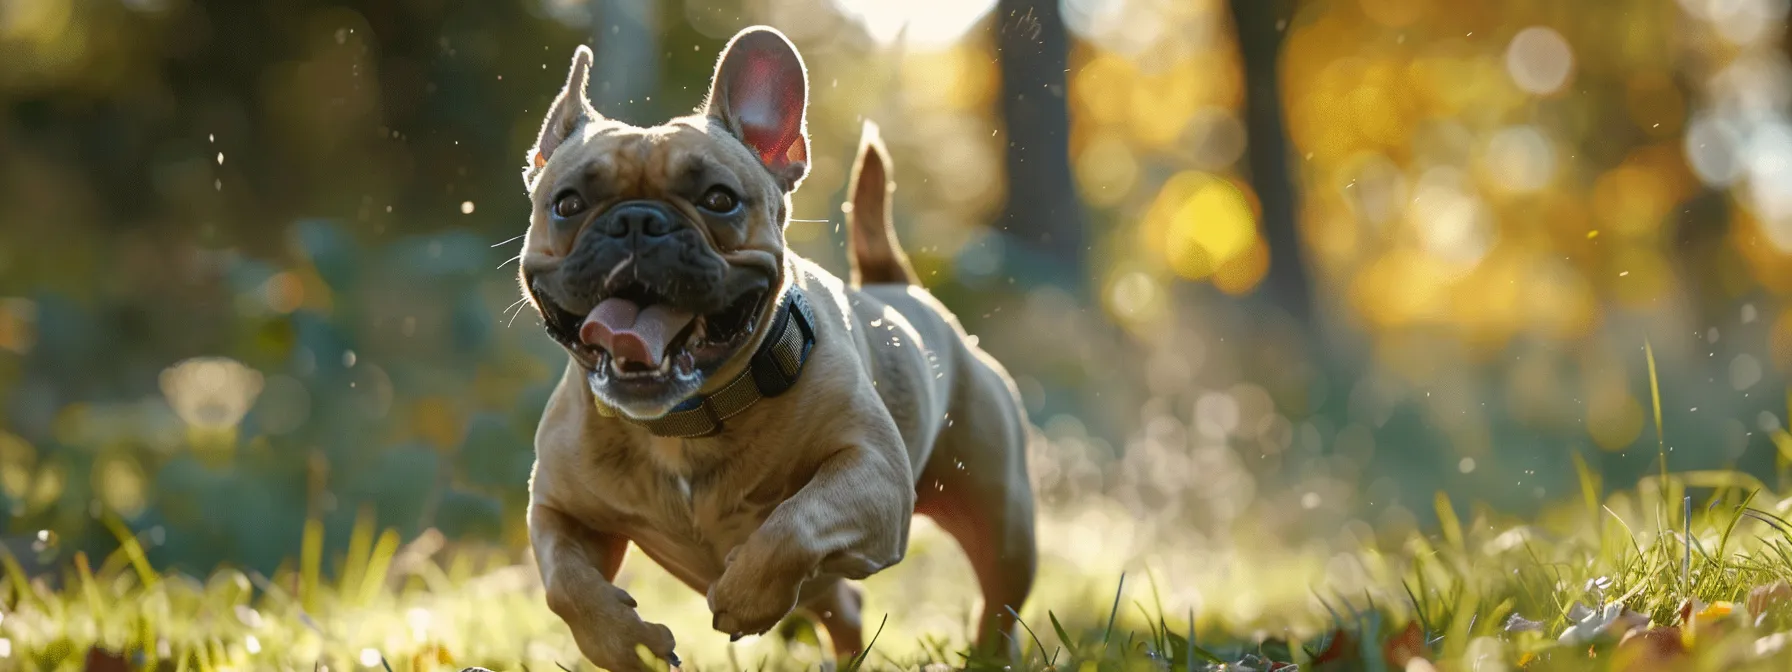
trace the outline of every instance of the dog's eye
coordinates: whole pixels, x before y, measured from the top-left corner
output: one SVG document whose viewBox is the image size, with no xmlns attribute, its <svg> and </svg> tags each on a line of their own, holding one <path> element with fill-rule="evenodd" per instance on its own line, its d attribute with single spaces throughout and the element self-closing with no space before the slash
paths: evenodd
<svg viewBox="0 0 1792 672">
<path fill-rule="evenodd" d="M 558 197 L 553 206 L 554 212 L 557 216 L 564 218 L 574 216 L 584 211 L 587 206 L 582 197 L 576 193 L 569 192 Z"/>
<path fill-rule="evenodd" d="M 707 211 L 718 213 L 730 213 L 740 204 L 738 198 L 726 188 L 718 186 L 712 188 L 705 193 L 698 202 L 698 206 Z"/>
</svg>

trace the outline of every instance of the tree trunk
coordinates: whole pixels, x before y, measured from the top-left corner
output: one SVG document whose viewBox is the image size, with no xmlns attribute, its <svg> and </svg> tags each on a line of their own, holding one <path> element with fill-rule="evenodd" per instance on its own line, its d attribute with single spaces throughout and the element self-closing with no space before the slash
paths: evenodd
<svg viewBox="0 0 1792 672">
<path fill-rule="evenodd" d="M 1298 229 L 1296 192 L 1291 177 L 1279 89 L 1279 56 L 1283 34 L 1293 12 L 1293 2 L 1286 0 L 1229 0 L 1243 65 L 1247 95 L 1244 125 L 1247 129 L 1249 181 L 1261 205 L 1262 229 L 1271 256 L 1267 274 L 1257 292 L 1287 312 L 1303 329 L 1312 326 L 1314 305 L 1303 240 Z"/>
<path fill-rule="evenodd" d="M 596 109 L 607 117 L 642 125 L 660 123 L 657 101 L 651 100 L 659 87 L 659 45 L 660 27 L 658 3 L 653 0 L 591 0 L 592 32 L 594 54 L 593 75 L 589 94 Z"/>
<path fill-rule="evenodd" d="M 999 0 L 995 17 L 1002 92 L 1002 113 L 1006 128 L 1007 199 L 1000 226 L 1005 235 L 1039 256 L 1041 263 L 1052 266 L 1047 277 L 1073 281 L 1065 283 L 1080 290 L 1085 283 L 1084 252 L 1086 248 L 1083 212 L 1071 171 L 1068 143 L 1069 131 L 1065 72 L 1067 68 L 1069 39 L 1061 17 L 1058 0 Z"/>
</svg>

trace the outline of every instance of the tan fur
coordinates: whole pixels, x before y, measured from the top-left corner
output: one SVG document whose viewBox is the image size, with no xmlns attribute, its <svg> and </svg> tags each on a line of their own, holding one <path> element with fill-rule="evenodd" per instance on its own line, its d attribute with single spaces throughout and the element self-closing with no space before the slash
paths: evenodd
<svg viewBox="0 0 1792 672">
<path fill-rule="evenodd" d="M 876 124 L 868 120 L 864 123 L 858 156 L 849 180 L 849 206 L 846 211 L 853 253 L 849 256 L 852 283 L 855 287 L 874 284 L 921 284 L 897 238 L 894 228 L 892 194 L 895 183 L 887 176 L 891 161 Z"/>
<path fill-rule="evenodd" d="M 612 671 L 644 669 L 634 650 L 641 644 L 658 657 L 673 659 L 673 633 L 637 617 L 633 599 L 611 583 L 630 544 L 707 598 L 717 630 L 730 635 L 764 633 L 797 608 L 817 616 L 843 657 L 862 648 L 858 589 L 844 580 L 864 578 L 903 559 L 912 514 L 929 514 L 957 539 L 971 560 L 986 599 L 979 644 L 992 652 L 1001 647 L 1030 588 L 1034 567 L 1033 508 L 1025 463 L 1027 423 L 1014 386 L 997 362 L 969 342 L 957 319 L 922 288 L 908 283 L 855 288 L 783 247 L 789 192 L 801 180 L 801 166 L 770 170 L 711 113 L 644 130 L 593 116 L 526 175 L 534 207 L 524 252 L 525 278 L 564 264 L 578 232 L 554 232 L 546 215 L 556 184 L 574 175 L 596 175 L 622 198 L 667 198 L 668 185 L 684 159 L 696 153 L 725 165 L 742 192 L 761 203 L 741 236 L 705 234 L 709 245 L 732 264 L 775 263 L 783 288 L 805 291 L 818 322 L 815 347 L 796 385 L 782 396 L 761 400 L 714 437 L 684 440 L 654 437 L 637 425 L 598 414 L 581 365 L 571 360 L 544 413 L 536 437 L 537 462 L 531 480 L 530 533 L 551 609 L 566 622 L 585 657 Z M 857 262 L 899 282 L 906 267 L 897 247 L 893 256 Z M 749 342 L 707 386 L 719 385 L 744 368 L 758 342 Z M 871 133 L 862 151 L 878 161 L 877 181 L 885 182 L 888 163 Z M 544 128 L 561 128 L 553 114 L 587 114 L 570 103 L 551 114 Z M 883 202 L 856 212 L 885 211 Z"/>
</svg>

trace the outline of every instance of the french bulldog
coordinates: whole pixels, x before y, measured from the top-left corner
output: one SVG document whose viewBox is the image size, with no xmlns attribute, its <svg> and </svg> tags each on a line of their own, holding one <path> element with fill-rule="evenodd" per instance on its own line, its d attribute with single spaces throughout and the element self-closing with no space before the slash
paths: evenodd
<svg viewBox="0 0 1792 672">
<path fill-rule="evenodd" d="M 821 624 L 839 657 L 862 651 L 861 593 L 855 582 L 903 560 L 913 515 L 927 515 L 959 542 L 975 571 L 984 599 L 976 644 L 994 655 L 1010 654 L 1014 614 L 1028 597 L 1035 571 L 1034 504 L 1027 471 L 1028 421 L 1011 378 L 918 281 L 892 227 L 890 160 L 874 125 L 867 122 L 849 190 L 851 278 L 847 282 L 786 249 L 791 197 L 808 173 L 807 72 L 798 50 L 776 29 L 754 26 L 734 36 L 717 63 L 706 102 L 694 113 L 645 129 L 602 117 L 586 100 L 591 50 L 578 47 L 564 88 L 552 104 L 522 171 L 532 208 L 521 254 L 520 285 L 550 335 L 567 352 L 567 364 L 537 428 L 528 525 L 549 608 L 566 623 L 585 658 L 612 671 L 641 670 L 656 657 L 677 666 L 673 633 L 638 616 L 636 600 L 613 582 L 631 544 L 708 599 L 715 629 L 734 638 L 765 632 L 799 609 Z"/>
</svg>

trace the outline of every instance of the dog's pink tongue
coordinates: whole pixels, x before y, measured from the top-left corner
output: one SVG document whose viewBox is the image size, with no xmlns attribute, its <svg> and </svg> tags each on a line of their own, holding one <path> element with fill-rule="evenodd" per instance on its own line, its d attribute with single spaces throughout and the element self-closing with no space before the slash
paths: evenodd
<svg viewBox="0 0 1792 672">
<path fill-rule="evenodd" d="M 615 357 L 656 367 L 660 364 L 672 339 L 694 319 L 694 314 L 662 304 L 651 305 L 643 311 L 632 301 L 619 298 L 611 298 L 603 301 L 590 312 L 580 328 L 579 336 L 583 343 L 603 348 Z"/>
</svg>

